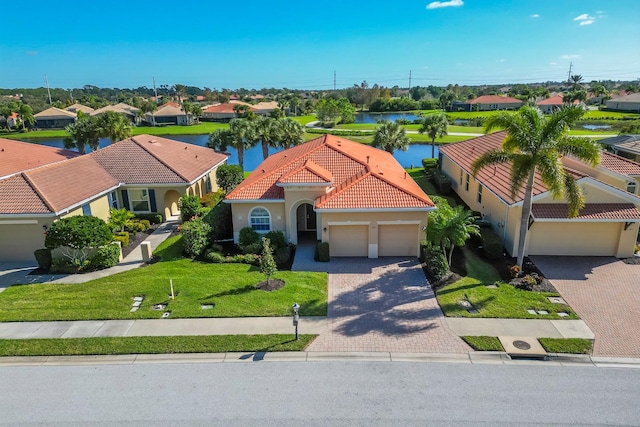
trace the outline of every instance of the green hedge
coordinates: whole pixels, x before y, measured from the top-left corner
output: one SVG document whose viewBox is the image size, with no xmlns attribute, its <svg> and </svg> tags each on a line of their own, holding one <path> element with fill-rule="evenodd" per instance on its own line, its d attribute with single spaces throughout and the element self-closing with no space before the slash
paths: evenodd
<svg viewBox="0 0 640 427">
<path fill-rule="evenodd" d="M 47 271 L 50 270 L 52 263 L 52 257 L 50 249 L 42 248 L 44 249 L 38 249 L 34 251 L 34 255 L 40 269 Z"/>
<path fill-rule="evenodd" d="M 164 221 L 163 217 L 164 218 L 162 214 L 158 213 L 151 213 L 147 214 L 136 214 L 135 217 L 136 218 L 140 220 L 145 220 L 149 222 L 151 224 L 160 224 Z"/>
<path fill-rule="evenodd" d="M 318 262 L 326 262 L 330 261 L 329 243 L 327 242 L 318 242 L 316 246 L 315 254 L 314 256 L 314 260 Z"/>
<path fill-rule="evenodd" d="M 121 231 L 123 232 L 116 232 L 113 237 L 114 242 L 115 241 L 120 241 L 122 245 L 123 248 L 129 245 L 129 232 L 125 231 Z"/>
<path fill-rule="evenodd" d="M 431 245 L 427 245 L 424 252 L 426 269 L 431 279 L 438 283 L 449 271 L 449 266 L 446 257 L 440 247 Z"/>
<path fill-rule="evenodd" d="M 109 268 L 114 266 L 118 264 L 119 260 L 120 252 L 120 248 L 115 244 L 110 244 L 98 248 L 97 252 L 89 259 L 88 269 L 94 269 L 99 270 Z"/>
</svg>

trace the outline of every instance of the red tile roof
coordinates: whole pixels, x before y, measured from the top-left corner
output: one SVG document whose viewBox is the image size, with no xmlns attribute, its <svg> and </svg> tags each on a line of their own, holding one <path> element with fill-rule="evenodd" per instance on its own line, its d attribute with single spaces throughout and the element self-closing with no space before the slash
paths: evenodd
<svg viewBox="0 0 640 427">
<path fill-rule="evenodd" d="M 492 95 L 483 95 L 469 101 L 469 104 L 484 104 L 515 103 L 522 104 L 523 102 L 518 99 L 506 96 Z"/>
<path fill-rule="evenodd" d="M 233 109 L 239 105 L 243 105 L 245 104 L 233 103 L 225 103 L 211 106 L 203 110 L 204 113 L 230 113 L 234 114 L 237 112 Z M 250 107 L 250 111 L 256 111 L 256 108 Z"/>
<path fill-rule="evenodd" d="M 0 177 L 4 177 L 16 173 L 48 164 L 79 156 L 77 152 L 30 143 L 0 138 Z"/>
<path fill-rule="evenodd" d="M 445 155 L 467 172 L 471 173 L 473 162 L 487 151 L 500 148 L 506 135 L 506 131 L 501 131 L 460 142 L 446 145 L 440 147 L 440 152 Z M 501 164 L 484 168 L 478 172 L 476 179 L 485 187 L 509 204 L 513 204 L 523 200 L 524 196 L 524 186 L 517 192 L 515 198 L 511 198 L 511 162 L 506 162 Z M 542 182 L 540 175 L 536 172 L 533 192 L 533 196 L 546 192 L 547 188 Z M 577 171 L 565 168 L 565 172 L 569 173 L 577 179 L 588 176 Z M 459 177 L 450 177 L 455 180 Z"/>
<path fill-rule="evenodd" d="M 632 203 L 591 203 L 585 205 L 579 212 L 577 219 L 592 220 L 621 220 L 640 219 L 640 212 Z M 568 219 L 568 204 L 540 204 L 534 203 L 532 206 L 532 213 L 535 219 Z"/>
<path fill-rule="evenodd" d="M 640 176 L 640 164 L 633 161 L 617 155 L 604 151 L 601 154 L 600 166 L 615 172 L 623 175 L 627 175 Z"/>
<path fill-rule="evenodd" d="M 562 94 L 558 94 L 556 95 L 551 97 L 537 102 L 537 105 L 563 105 L 563 96 Z"/>
<path fill-rule="evenodd" d="M 316 209 L 360 209 L 431 208 L 435 205 L 391 155 L 384 151 L 331 135 L 325 135 L 308 142 L 273 155 L 266 159 L 249 177 L 227 196 L 228 201 L 241 200 L 284 199 L 284 190 L 276 184 L 283 181 L 289 183 L 294 182 L 292 177 L 298 176 L 306 182 L 310 175 L 327 180 L 327 172 L 331 174 L 334 187 L 326 194 L 316 200 Z"/>
<path fill-rule="evenodd" d="M 5 214 L 22 214 L 26 213 L 41 214 L 51 213 L 51 211 L 40 196 L 34 190 L 22 174 L 18 174 L 6 179 L 0 180 L 0 213 Z"/>
<path fill-rule="evenodd" d="M 333 180 L 333 174 L 315 163 L 309 159 L 299 168 L 288 173 L 278 180 L 278 182 L 283 184 L 288 183 L 331 183 Z"/>
</svg>

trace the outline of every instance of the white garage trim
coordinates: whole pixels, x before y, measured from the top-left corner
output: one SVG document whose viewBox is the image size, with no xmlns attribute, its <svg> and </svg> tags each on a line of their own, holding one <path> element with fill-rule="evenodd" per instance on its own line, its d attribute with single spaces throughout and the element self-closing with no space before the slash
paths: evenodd
<svg viewBox="0 0 640 427">
<path fill-rule="evenodd" d="M 36 224 L 39 222 L 36 220 L 0 220 L 0 225 L 9 225 L 28 224 Z"/>
<path fill-rule="evenodd" d="M 422 222 L 418 220 L 414 221 L 409 221 L 399 220 L 397 221 L 377 221 L 378 226 L 379 225 L 418 225 Z"/>
<path fill-rule="evenodd" d="M 369 225 L 371 221 L 337 221 L 335 222 L 328 222 L 329 227 L 330 226 L 338 226 L 357 225 Z"/>
</svg>

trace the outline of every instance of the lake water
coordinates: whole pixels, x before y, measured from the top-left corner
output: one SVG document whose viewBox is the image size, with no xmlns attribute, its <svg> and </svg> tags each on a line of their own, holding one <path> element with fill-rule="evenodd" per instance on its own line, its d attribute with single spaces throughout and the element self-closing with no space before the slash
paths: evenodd
<svg viewBox="0 0 640 427">
<path fill-rule="evenodd" d="M 404 167 L 419 167 L 423 158 L 431 157 L 431 144 L 410 144 L 408 151 L 398 151 L 394 152 L 394 156 L 399 163 Z M 244 169 L 248 171 L 254 170 L 263 160 L 261 147 L 258 143 L 258 145 L 244 152 Z M 208 135 L 171 135 L 165 137 L 172 139 L 196 145 L 205 146 L 208 139 Z M 23 139 L 23 141 L 31 142 L 53 147 L 60 148 L 64 148 L 63 139 L 59 138 L 55 139 Z M 231 155 L 228 161 L 229 164 L 238 164 L 237 151 L 229 146 L 228 152 Z M 99 148 L 104 148 L 110 144 L 110 139 L 104 138 L 100 140 Z M 270 148 L 268 153 L 272 154 L 282 150 Z M 438 145 L 435 148 L 435 157 L 437 158 L 439 154 Z"/>
<path fill-rule="evenodd" d="M 585 124 L 587 125 L 582 125 L 582 128 L 590 130 L 606 129 L 610 129 L 612 127 L 609 125 L 603 125 Z"/>
<path fill-rule="evenodd" d="M 357 113 L 355 116 L 355 123 L 366 124 L 374 124 L 381 120 L 387 120 L 393 122 L 400 119 L 408 120 L 412 122 L 417 119 L 421 119 L 421 117 L 414 114 L 408 113 L 404 113 L 401 112 L 397 113 Z"/>
</svg>

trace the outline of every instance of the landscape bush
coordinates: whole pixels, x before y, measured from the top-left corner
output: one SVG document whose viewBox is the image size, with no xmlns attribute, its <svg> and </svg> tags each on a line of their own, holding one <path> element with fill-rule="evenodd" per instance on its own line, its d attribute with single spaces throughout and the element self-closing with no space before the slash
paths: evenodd
<svg viewBox="0 0 640 427">
<path fill-rule="evenodd" d="M 278 266 L 284 265 L 289 261 L 292 254 L 292 248 L 290 245 L 286 245 L 286 246 L 275 249 L 273 255 L 274 260 Z"/>
<path fill-rule="evenodd" d="M 241 246 L 241 249 L 244 254 L 260 254 L 262 250 L 262 242 L 258 241 L 245 246 Z"/>
<path fill-rule="evenodd" d="M 501 238 L 490 228 L 480 228 L 481 240 L 484 252 L 486 257 L 491 260 L 495 260 L 500 259 L 503 255 L 503 242 Z"/>
<path fill-rule="evenodd" d="M 34 256 L 37 262 L 40 269 L 47 271 L 51 268 L 52 262 L 52 257 L 50 249 L 42 248 L 44 249 L 38 249 L 34 251 Z"/>
<path fill-rule="evenodd" d="M 196 218 L 196 219 L 186 222 L 182 225 L 183 249 L 187 255 L 194 258 L 202 254 L 209 245 L 209 240 L 211 229 L 208 223 L 204 222 L 201 218 Z"/>
<path fill-rule="evenodd" d="M 260 241 L 260 235 L 253 228 L 249 227 L 243 227 L 239 232 L 239 236 L 238 243 L 241 248 L 251 245 Z"/>
<path fill-rule="evenodd" d="M 120 241 L 122 245 L 123 248 L 129 245 L 130 238 L 130 234 L 126 231 L 121 231 L 123 232 L 118 232 L 114 234 L 113 239 L 113 241 Z"/>
<path fill-rule="evenodd" d="M 203 216 L 203 220 L 210 225 L 212 231 L 210 236 L 212 241 L 226 239 L 232 237 L 232 233 L 233 227 L 231 211 L 231 205 L 227 203 L 220 203 L 213 208 L 207 214 Z"/>
<path fill-rule="evenodd" d="M 424 261 L 428 273 L 431 279 L 437 282 L 441 280 L 449 271 L 449 265 L 445 255 L 440 247 L 433 245 L 427 245 L 425 249 L 425 257 Z"/>
<path fill-rule="evenodd" d="M 208 193 L 201 197 L 200 200 L 201 205 L 206 207 L 213 208 L 218 205 L 223 198 L 224 198 L 225 194 L 223 190 L 219 190 L 217 191 Z"/>
<path fill-rule="evenodd" d="M 201 206 L 198 196 L 185 194 L 180 197 L 179 206 L 181 214 L 181 218 L 183 222 L 187 222 L 198 215 L 198 210 Z"/>
<path fill-rule="evenodd" d="M 94 269 L 98 270 L 112 267 L 118 264 L 119 260 L 120 253 L 120 249 L 117 244 L 108 244 L 99 248 L 98 248 L 95 254 L 89 258 L 89 263 L 86 269 Z"/>
<path fill-rule="evenodd" d="M 271 246 L 274 250 L 288 247 L 288 243 L 283 232 L 279 230 L 272 230 L 265 234 L 264 237 L 270 240 Z"/>
<path fill-rule="evenodd" d="M 124 208 L 120 209 L 111 208 L 109 211 L 109 219 L 108 223 L 111 227 L 112 231 L 115 232 L 124 231 L 127 225 L 135 216 L 133 213 Z"/>
<path fill-rule="evenodd" d="M 150 224 L 161 224 L 163 221 L 163 215 L 159 213 L 151 213 L 147 214 L 136 214 L 135 217 L 136 218 L 140 220 L 145 220 L 149 221 Z"/>
<path fill-rule="evenodd" d="M 231 256 L 225 256 L 219 251 L 212 250 L 207 253 L 205 257 L 205 260 L 212 263 L 242 263 L 257 266 L 259 265 L 260 257 L 255 254 L 239 254 Z"/>
<path fill-rule="evenodd" d="M 81 249 L 93 247 L 99 247 L 107 244 L 112 241 L 113 235 L 110 226 L 101 219 L 93 216 L 73 216 L 58 220 L 51 225 L 46 233 L 45 244 L 46 248 L 53 249 L 58 247 L 65 246 L 75 249 Z"/>
<path fill-rule="evenodd" d="M 330 260 L 329 243 L 327 242 L 318 242 L 316 246 L 314 257 L 314 260 L 318 262 L 329 262 Z"/>
</svg>

